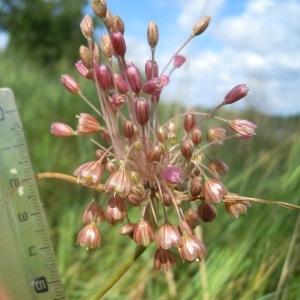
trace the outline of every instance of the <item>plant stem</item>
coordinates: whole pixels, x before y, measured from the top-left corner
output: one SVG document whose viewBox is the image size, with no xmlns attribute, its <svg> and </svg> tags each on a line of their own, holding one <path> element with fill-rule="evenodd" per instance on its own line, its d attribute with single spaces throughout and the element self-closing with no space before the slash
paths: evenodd
<svg viewBox="0 0 300 300">
<path fill-rule="evenodd" d="M 116 283 L 129 269 L 133 264 L 141 255 L 146 249 L 148 247 L 145 247 L 140 245 L 135 248 L 135 249 L 134 253 L 130 255 L 112 275 L 108 279 L 101 287 L 90 299 L 91 300 L 97 300 L 104 296 L 108 290 L 110 290 Z"/>
</svg>

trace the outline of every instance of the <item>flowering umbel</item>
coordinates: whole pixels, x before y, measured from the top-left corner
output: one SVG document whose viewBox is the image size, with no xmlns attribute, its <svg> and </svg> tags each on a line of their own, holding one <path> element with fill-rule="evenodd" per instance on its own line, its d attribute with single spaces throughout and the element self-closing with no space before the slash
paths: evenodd
<svg viewBox="0 0 300 300">
<path fill-rule="evenodd" d="M 150 22 L 147 32 L 150 57 L 142 70 L 132 62 L 126 60 L 127 46 L 124 35 L 125 25 L 120 17 L 112 15 L 104 0 L 92 1 L 92 7 L 96 15 L 102 20 L 107 31 L 103 36 L 98 46 L 93 40 L 93 22 L 89 16 L 85 16 L 80 26 L 88 45 L 79 47 L 80 60 L 75 64 L 78 74 L 95 85 L 99 103 L 98 107 L 86 98 L 77 81 L 69 75 L 63 75 L 61 81 L 64 87 L 70 92 L 82 98 L 93 111 L 79 113 L 77 130 L 63 123 L 56 122 L 52 124 L 51 133 L 58 137 L 87 136 L 97 148 L 95 156 L 75 168 L 74 174 L 80 184 L 101 192 L 101 202 L 94 200 L 88 204 L 82 218 L 85 225 L 78 235 L 77 240 L 80 245 L 91 248 L 100 247 L 101 241 L 99 229 L 104 221 L 113 225 L 123 223 L 118 231 L 121 235 L 130 237 L 138 245 L 147 246 L 155 241 L 154 267 L 159 270 L 168 270 L 176 265 L 174 249 L 183 261 L 202 261 L 206 255 L 206 249 L 203 243 L 193 232 L 200 222 L 212 222 L 216 217 L 218 203 L 225 201 L 225 211 L 234 218 L 245 213 L 250 205 L 247 201 L 236 201 L 226 202 L 226 197 L 230 194 L 220 178 L 228 173 L 228 167 L 222 160 L 209 157 L 209 147 L 220 146 L 229 138 L 252 138 L 256 125 L 249 121 L 237 119 L 229 121 L 216 116 L 216 111 L 222 106 L 234 103 L 247 95 L 248 87 L 244 84 L 238 85 L 228 92 L 220 103 L 208 113 L 191 111 L 176 116 L 166 122 L 162 122 L 159 115 L 159 102 L 165 88 L 171 81 L 171 75 L 185 63 L 186 58 L 176 51 L 162 71 L 155 59 L 156 47 L 159 41 L 159 29 L 156 23 Z M 195 24 L 183 46 L 202 33 L 209 27 L 210 17 L 204 17 Z M 227 135 L 225 127 L 219 126 L 221 122 L 238 134 Z M 203 125 L 207 119 L 219 122 L 214 126 Z"/>
</svg>

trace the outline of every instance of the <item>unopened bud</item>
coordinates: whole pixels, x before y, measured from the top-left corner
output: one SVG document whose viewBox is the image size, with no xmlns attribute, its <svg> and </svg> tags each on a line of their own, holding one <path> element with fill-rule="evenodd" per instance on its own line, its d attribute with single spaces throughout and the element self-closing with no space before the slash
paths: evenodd
<svg viewBox="0 0 300 300">
<path fill-rule="evenodd" d="M 197 145 L 201 142 L 202 136 L 202 132 L 200 128 L 199 127 L 195 127 L 192 131 L 191 135 L 191 139 L 194 144 Z"/>
<path fill-rule="evenodd" d="M 131 88 L 133 92 L 137 94 L 138 93 L 140 92 L 142 84 L 141 77 L 140 73 L 137 67 L 132 63 L 128 63 L 126 67 L 126 72 L 128 81 Z"/>
<path fill-rule="evenodd" d="M 126 45 L 124 37 L 122 33 L 120 32 L 113 32 L 111 36 L 111 41 L 114 52 L 115 55 L 120 56 L 124 56 L 126 52 Z"/>
<path fill-rule="evenodd" d="M 102 19 L 105 18 L 107 11 L 106 0 L 93 0 L 92 3 L 92 8 L 95 14 Z"/>
<path fill-rule="evenodd" d="M 71 76 L 67 74 L 61 76 L 61 82 L 65 88 L 71 92 L 71 93 L 75 94 L 79 94 L 81 92 L 80 87 L 77 81 Z"/>
<path fill-rule="evenodd" d="M 154 145 L 156 146 L 152 147 L 147 155 L 147 158 L 148 162 L 158 161 L 162 152 L 162 149 L 160 145 Z"/>
<path fill-rule="evenodd" d="M 120 16 L 116 15 L 114 15 L 111 19 L 110 17 L 109 24 L 112 31 L 113 32 L 122 32 L 120 33 L 124 34 L 125 30 L 124 22 L 122 20 Z"/>
<path fill-rule="evenodd" d="M 157 24 L 155 22 L 151 21 L 148 26 L 147 33 L 147 37 L 149 46 L 153 49 L 154 48 L 155 48 L 158 42 L 159 38 L 159 32 Z"/>
<path fill-rule="evenodd" d="M 114 78 L 115 86 L 117 91 L 122 94 L 126 94 L 128 93 L 128 89 L 127 85 L 125 81 L 118 73 L 114 73 Z"/>
<path fill-rule="evenodd" d="M 150 118 L 150 106 L 147 100 L 146 100 L 142 98 L 137 98 L 135 101 L 135 110 L 136 114 L 137 122 L 142 126 L 146 125 Z"/>
<path fill-rule="evenodd" d="M 111 58 L 113 55 L 113 48 L 111 42 L 110 36 L 108 34 L 104 34 L 102 37 L 100 45 L 102 53 L 103 53 L 106 58 Z"/>
<path fill-rule="evenodd" d="M 160 126 L 157 128 L 157 132 L 156 134 L 159 141 L 159 142 L 164 143 L 168 140 L 168 134 L 165 128 Z"/>
<path fill-rule="evenodd" d="M 102 88 L 105 90 L 107 90 L 111 88 L 113 84 L 113 80 L 112 77 L 111 72 L 108 66 L 103 64 L 100 64 L 95 68 L 96 72 L 97 80 L 100 84 L 101 88 Z"/>
<path fill-rule="evenodd" d="M 133 122 L 132 122 L 128 120 L 127 119 L 123 125 L 124 136 L 129 139 L 133 139 L 131 138 L 135 137 L 135 130 Z"/>
<path fill-rule="evenodd" d="M 193 178 L 190 185 L 190 192 L 191 196 L 196 197 L 200 196 L 200 195 L 202 191 L 202 177 L 198 176 L 194 178 Z"/>
<path fill-rule="evenodd" d="M 84 65 L 87 69 L 92 69 L 94 64 L 93 59 L 93 57 L 91 51 L 87 47 L 82 45 L 79 49 L 79 53 L 82 61 Z"/>
<path fill-rule="evenodd" d="M 184 157 L 188 159 L 192 157 L 193 153 L 193 143 L 190 139 L 186 139 L 188 140 L 183 141 L 181 145 L 181 152 Z"/>
<path fill-rule="evenodd" d="M 93 42 L 92 47 L 92 55 L 94 62 L 98 62 L 99 60 L 99 56 L 100 56 L 99 52 L 99 48 L 95 42 Z"/>
<path fill-rule="evenodd" d="M 211 17 L 209 16 L 205 16 L 197 22 L 194 26 L 192 30 L 192 36 L 196 36 L 199 35 L 204 32 L 207 28 L 211 20 Z"/>
<path fill-rule="evenodd" d="M 248 93 L 249 89 L 246 85 L 247 84 L 242 84 L 236 86 L 228 92 L 224 99 L 224 104 L 231 104 L 245 97 Z"/>
<path fill-rule="evenodd" d="M 85 15 L 83 19 L 80 24 L 80 27 L 83 34 L 85 38 L 92 38 L 93 34 L 93 22 L 92 18 L 88 15 Z"/>
<path fill-rule="evenodd" d="M 195 114 L 191 113 L 190 113 L 186 115 L 185 114 L 184 121 L 184 128 L 187 133 L 191 131 L 194 127 L 196 124 L 196 118 Z"/>
<path fill-rule="evenodd" d="M 151 60 L 147 60 L 145 64 L 145 73 L 147 80 L 149 80 L 151 79 L 159 76 L 159 68 L 157 63 L 156 62 L 156 61 Z"/>
<path fill-rule="evenodd" d="M 68 137 L 72 136 L 76 134 L 74 130 L 68 125 L 63 123 L 57 122 L 56 122 L 51 125 L 51 134 L 52 134 L 58 137 Z"/>
</svg>

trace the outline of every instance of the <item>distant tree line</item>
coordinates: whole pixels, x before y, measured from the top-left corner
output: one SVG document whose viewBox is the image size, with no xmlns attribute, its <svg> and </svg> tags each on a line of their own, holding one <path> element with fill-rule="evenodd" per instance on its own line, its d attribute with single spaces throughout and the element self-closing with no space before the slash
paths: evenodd
<svg viewBox="0 0 300 300">
<path fill-rule="evenodd" d="M 84 14 L 83 9 L 87 4 L 88 0 L 0 0 L 0 29 L 9 33 L 9 42 L 6 51 L 15 55 L 19 55 L 27 59 L 30 59 L 44 66 L 54 64 L 63 59 L 73 62 L 79 58 L 78 51 L 79 46 L 85 42 L 80 30 L 79 25 Z"/>
</svg>

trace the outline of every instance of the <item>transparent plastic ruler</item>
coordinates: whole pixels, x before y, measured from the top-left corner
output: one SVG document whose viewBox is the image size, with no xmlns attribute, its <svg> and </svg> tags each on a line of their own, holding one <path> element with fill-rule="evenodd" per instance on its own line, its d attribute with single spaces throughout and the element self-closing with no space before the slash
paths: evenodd
<svg viewBox="0 0 300 300">
<path fill-rule="evenodd" d="M 39 195 L 19 115 L 12 91 L 3 87 L 0 91 L 0 300 L 26 300 L 37 299 L 54 300 L 66 299 L 57 268 L 50 238 L 47 229 L 45 217 Z"/>
</svg>

